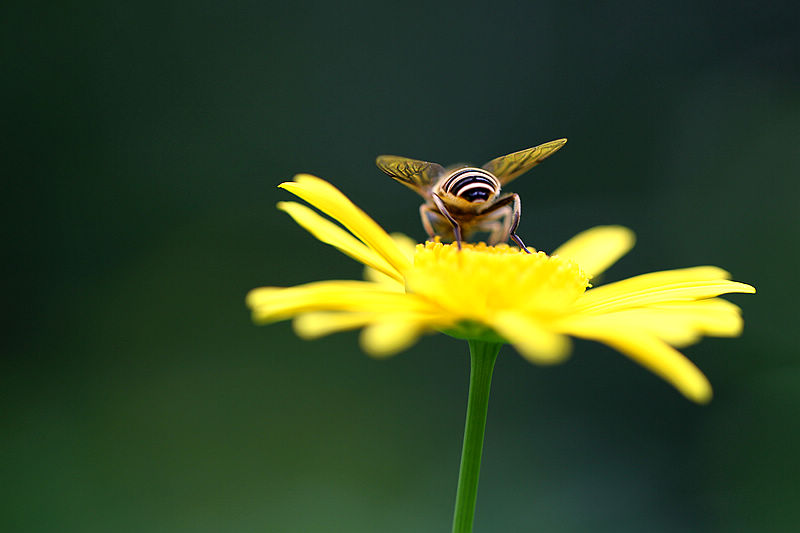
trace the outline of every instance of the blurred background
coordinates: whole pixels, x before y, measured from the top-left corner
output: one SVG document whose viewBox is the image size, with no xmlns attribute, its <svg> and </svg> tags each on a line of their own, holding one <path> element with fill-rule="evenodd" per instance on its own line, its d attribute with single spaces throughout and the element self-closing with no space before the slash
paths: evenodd
<svg viewBox="0 0 800 533">
<path fill-rule="evenodd" d="M 657 378 L 606 347 L 577 341 L 572 359 L 559 367 L 534 367 L 505 347 L 495 372 L 475 530 L 574 532 L 794 532 L 800 522 L 800 362 L 797 319 L 800 213 L 800 9 L 795 2 L 739 2 L 715 8 L 713 2 L 305 2 L 160 2 L 5 3 L 0 9 L 3 107 L 3 334 L 0 373 L 0 530 L 11 532 L 368 532 L 449 531 L 456 484 L 469 369 L 466 343 L 432 335 L 399 357 L 377 362 L 360 353 L 355 332 L 308 343 L 295 338 L 288 323 L 256 328 L 243 303 L 250 287 L 361 277 L 361 266 L 312 238 L 274 207 L 291 196 L 275 186 L 300 171 L 330 179 L 386 228 L 423 239 L 416 196 L 375 169 L 375 155 L 393 153 L 444 163 L 483 161 L 563 136 L 570 139 L 564 150 L 512 185 L 525 205 L 520 233 L 528 244 L 546 251 L 593 224 L 623 224 L 636 230 L 639 244 L 606 275 L 608 281 L 654 270 L 713 263 L 758 288 L 758 295 L 730 297 L 744 308 L 746 328 L 741 339 L 709 339 L 685 350 L 715 385 L 715 398 L 709 406 L 695 406 Z"/>
</svg>

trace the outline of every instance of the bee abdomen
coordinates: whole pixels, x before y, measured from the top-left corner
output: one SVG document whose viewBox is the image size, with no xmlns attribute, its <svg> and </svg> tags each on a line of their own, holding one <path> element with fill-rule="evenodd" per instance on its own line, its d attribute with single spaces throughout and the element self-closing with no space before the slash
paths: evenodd
<svg viewBox="0 0 800 533">
<path fill-rule="evenodd" d="M 442 187 L 443 191 L 471 202 L 485 201 L 497 194 L 500 188 L 500 182 L 490 173 L 482 169 L 474 168 L 464 168 L 456 171 L 446 180 Z"/>
</svg>

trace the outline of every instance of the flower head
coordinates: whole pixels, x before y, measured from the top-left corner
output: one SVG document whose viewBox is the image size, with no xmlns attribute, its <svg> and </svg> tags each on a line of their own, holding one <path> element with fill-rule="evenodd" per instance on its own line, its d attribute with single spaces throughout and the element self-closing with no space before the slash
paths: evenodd
<svg viewBox="0 0 800 533">
<path fill-rule="evenodd" d="M 711 398 L 711 388 L 705 376 L 674 347 L 688 345 L 703 336 L 736 336 L 742 331 L 740 308 L 716 296 L 727 293 L 754 293 L 754 287 L 730 280 L 725 270 L 709 266 L 656 272 L 593 288 L 589 282 L 634 246 L 631 230 L 616 226 L 597 227 L 579 234 L 549 256 L 542 252 L 528 254 L 507 245 L 464 244 L 461 252 L 453 245 L 435 242 L 413 245 L 406 236 L 391 236 L 332 185 L 314 176 L 301 175 L 281 186 L 339 222 L 345 229 L 300 203 L 282 202 L 277 205 L 316 237 L 366 265 L 366 281 L 324 281 L 288 288 L 265 287 L 252 290 L 246 299 L 256 322 L 264 323 L 293 318 L 296 332 L 304 338 L 315 338 L 337 331 L 362 328 L 361 343 L 365 351 L 376 356 L 392 355 L 414 343 L 426 331 L 440 331 L 459 338 L 476 338 L 511 343 L 526 359 L 541 364 L 559 362 L 570 352 L 569 336 L 599 341 L 615 348 L 665 379 L 690 399 L 703 403 Z"/>
</svg>

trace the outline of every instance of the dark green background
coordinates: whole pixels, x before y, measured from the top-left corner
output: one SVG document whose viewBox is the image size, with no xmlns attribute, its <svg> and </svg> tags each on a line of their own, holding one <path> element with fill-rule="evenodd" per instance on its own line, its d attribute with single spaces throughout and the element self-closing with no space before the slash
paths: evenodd
<svg viewBox="0 0 800 533">
<path fill-rule="evenodd" d="M 640 243 L 606 276 L 609 280 L 659 269 L 715 263 L 758 287 L 758 295 L 730 298 L 743 306 L 747 326 L 741 339 L 711 339 L 685 350 L 715 385 L 715 400 L 705 408 L 690 403 L 661 381 L 606 347 L 578 341 L 571 361 L 554 368 L 534 367 L 506 347 L 497 362 L 475 532 L 795 532 L 800 522 L 800 368 L 797 315 L 800 220 L 800 15 L 796 2 L 620 2 L 368 3 L 166 2 L 8 4 L 0 8 L 3 108 L 3 333 L 0 373 L 0 530 L 11 532 L 436 532 L 450 529 L 469 369 L 465 343 L 433 335 L 394 359 L 378 362 L 361 354 L 355 333 L 305 343 L 285 324 L 253 327 L 242 299 L 251 287 L 361 276 L 360 266 L 309 236 L 273 205 L 290 196 L 274 186 L 300 171 L 328 178 L 388 229 L 423 238 L 416 196 L 378 172 L 372 162 L 378 153 L 397 153 L 440 162 L 478 162 L 565 135 L 567 148 L 512 186 L 525 202 L 520 233 L 529 244 L 547 251 L 591 225 L 617 223 L 634 228 Z"/>
</svg>

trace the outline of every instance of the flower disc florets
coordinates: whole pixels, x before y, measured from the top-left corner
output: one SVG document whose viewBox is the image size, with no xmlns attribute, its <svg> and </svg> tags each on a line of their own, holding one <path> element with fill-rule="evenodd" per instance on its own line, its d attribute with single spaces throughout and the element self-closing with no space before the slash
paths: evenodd
<svg viewBox="0 0 800 533">
<path fill-rule="evenodd" d="M 425 297 L 451 312 L 467 319 L 484 322 L 490 321 L 497 313 L 511 311 L 537 315 L 543 319 L 559 315 L 579 298 L 589 285 L 589 278 L 575 263 L 557 256 L 549 256 L 542 252 L 528 254 L 507 245 L 489 246 L 485 244 L 463 244 L 460 251 L 456 245 L 428 242 L 416 246 L 412 269 L 406 273 L 406 291 Z"/>
</svg>

